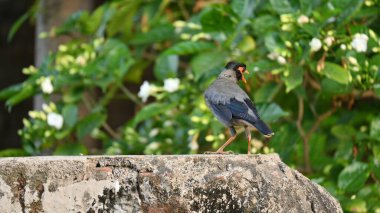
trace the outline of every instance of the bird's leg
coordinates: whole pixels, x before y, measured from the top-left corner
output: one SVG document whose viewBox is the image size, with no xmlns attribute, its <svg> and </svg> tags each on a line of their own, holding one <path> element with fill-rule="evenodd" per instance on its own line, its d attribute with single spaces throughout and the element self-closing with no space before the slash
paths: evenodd
<svg viewBox="0 0 380 213">
<path fill-rule="evenodd" d="M 231 143 L 233 142 L 237 135 L 236 130 L 232 127 L 230 127 L 231 136 L 216 152 L 216 153 L 221 154 L 226 153 L 223 151 L 225 147 L 226 147 Z"/>
<path fill-rule="evenodd" d="M 245 128 L 245 132 L 246 136 L 248 139 L 248 154 L 251 154 L 251 132 L 247 126 Z"/>
<path fill-rule="evenodd" d="M 216 153 L 221 154 L 226 153 L 223 151 L 225 147 L 229 145 L 236 137 L 236 135 L 233 136 L 232 136 L 225 142 L 226 143 L 222 145 L 216 152 Z"/>
</svg>

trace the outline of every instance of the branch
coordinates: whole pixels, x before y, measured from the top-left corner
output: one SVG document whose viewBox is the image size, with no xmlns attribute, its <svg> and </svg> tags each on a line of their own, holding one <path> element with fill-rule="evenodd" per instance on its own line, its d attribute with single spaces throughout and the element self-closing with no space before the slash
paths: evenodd
<svg viewBox="0 0 380 213">
<path fill-rule="evenodd" d="M 109 125 L 108 123 L 104 122 L 102 125 L 102 126 L 106 131 L 109 135 L 115 139 L 119 139 L 119 137 L 118 133 L 113 130 Z"/>
<path fill-rule="evenodd" d="M 91 97 L 92 96 L 88 96 L 85 94 L 82 99 L 85 106 L 88 112 L 90 113 L 93 108 L 93 101 Z M 119 137 L 119 135 L 110 127 L 108 123 L 104 122 L 102 125 L 102 126 L 109 135 L 115 139 L 118 139 Z"/>
<path fill-rule="evenodd" d="M 307 134 L 306 137 L 307 140 L 311 140 L 310 139 L 313 133 L 317 130 L 320 125 L 321 122 L 333 114 L 336 110 L 335 106 L 334 108 L 331 109 L 319 116 L 318 116 L 316 121 L 312 127 Z"/>
<path fill-rule="evenodd" d="M 319 91 L 321 90 L 321 87 L 319 83 L 313 79 L 307 71 L 306 71 L 304 76 L 305 76 L 306 81 L 308 82 L 311 87 Z"/>
<path fill-rule="evenodd" d="M 299 96 L 298 97 L 298 116 L 296 124 L 297 124 L 298 131 L 299 131 L 302 138 L 306 137 L 305 136 L 305 132 L 303 128 L 302 127 L 302 123 L 304 112 L 304 105 L 303 98 Z"/>
<path fill-rule="evenodd" d="M 303 142 L 303 152 L 304 164 L 304 169 L 306 173 L 310 173 L 311 172 L 310 155 L 309 156 L 310 150 L 309 141 L 306 136 L 305 132 L 302 126 L 302 122 L 304 114 L 304 101 L 302 97 L 301 96 L 297 96 L 298 98 L 298 111 L 297 128 L 302 138 Z"/>
<path fill-rule="evenodd" d="M 304 166 L 304 171 L 309 174 L 312 170 L 310 160 L 310 146 L 309 142 L 312 136 L 320 126 L 321 122 L 330 116 L 336 111 L 336 107 L 335 106 L 331 109 L 321 115 L 317 117 L 316 121 L 306 134 L 305 131 L 303 127 L 302 126 L 302 122 L 304 114 L 304 101 L 302 97 L 297 95 L 298 99 L 298 116 L 296 124 L 300 135 L 302 137 L 303 143 L 304 161 L 305 165 Z"/>
<path fill-rule="evenodd" d="M 119 86 L 122 92 L 131 100 L 138 105 L 141 106 L 143 105 L 141 101 L 138 99 L 136 95 L 135 95 L 129 90 L 121 83 Z"/>
</svg>

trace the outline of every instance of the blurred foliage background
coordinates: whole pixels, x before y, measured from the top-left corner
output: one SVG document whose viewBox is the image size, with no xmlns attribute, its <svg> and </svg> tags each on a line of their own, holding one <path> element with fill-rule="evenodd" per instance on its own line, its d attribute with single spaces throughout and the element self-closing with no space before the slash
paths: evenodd
<svg viewBox="0 0 380 213">
<path fill-rule="evenodd" d="M 255 101 L 264 121 L 270 124 L 276 135 L 268 142 L 256 132 L 253 149 L 254 153 L 278 153 L 284 162 L 302 172 L 316 182 L 322 185 L 340 201 L 345 211 L 354 212 L 380 212 L 380 68 L 380 2 L 376 0 L 243 0 L 222 1 L 117 0 L 105 2 L 93 11 L 80 11 L 71 15 L 64 24 L 39 35 L 41 39 L 64 36 L 69 37 L 69 42 L 60 45 L 57 51 L 50 54 L 39 67 L 26 67 L 21 71 L 28 76 L 26 81 L 4 89 L 0 93 L 0 99 L 5 100 L 9 109 L 30 97 L 40 94 L 46 100 L 42 110 L 34 110 L 23 120 L 24 128 L 18 131 L 23 143 L 22 149 L 10 149 L 0 151 L 1 156 L 28 155 L 131 154 L 192 154 L 215 150 L 225 142 L 228 133 L 205 106 L 202 93 L 216 77 L 226 62 L 233 60 L 246 63 L 251 74 L 247 77 L 249 86 L 241 85 Z M 133 117 L 115 128 L 108 124 L 110 110 L 109 103 L 116 99 L 132 101 L 134 108 Z M 247 142 L 242 133 L 237 141 L 230 145 L 227 149 L 246 154 Z M 102 142 L 101 150 L 90 150 L 81 142 L 86 138 L 91 138 Z M 22 16 L 10 33 L 10 39 L 26 18 Z M 131 91 L 130 84 L 141 84 L 139 91 Z M 149 80 L 145 80 L 146 73 L 151 73 L 155 76 Z M 38 7 L 33 7 L 28 14 L 38 13 Z"/>
</svg>

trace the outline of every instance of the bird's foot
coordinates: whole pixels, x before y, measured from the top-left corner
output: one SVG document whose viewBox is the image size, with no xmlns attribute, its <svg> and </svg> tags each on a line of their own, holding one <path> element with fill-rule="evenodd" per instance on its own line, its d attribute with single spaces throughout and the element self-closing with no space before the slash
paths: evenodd
<svg viewBox="0 0 380 213">
<path fill-rule="evenodd" d="M 207 151 L 203 153 L 206 154 L 223 154 L 221 155 L 235 154 L 234 152 L 230 151 L 217 151 L 215 152 Z"/>
</svg>

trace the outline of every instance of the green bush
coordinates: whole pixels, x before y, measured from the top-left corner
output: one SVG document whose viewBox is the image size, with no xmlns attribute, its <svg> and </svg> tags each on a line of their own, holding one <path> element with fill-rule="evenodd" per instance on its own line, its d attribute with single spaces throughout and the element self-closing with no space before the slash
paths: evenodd
<svg viewBox="0 0 380 213">
<path fill-rule="evenodd" d="M 63 154 L 87 154 L 87 149 L 81 142 L 85 136 L 100 139 L 104 145 L 104 154 L 168 154 L 201 153 L 208 150 L 214 150 L 226 140 L 225 130 L 206 108 L 202 93 L 218 74 L 226 62 L 234 60 L 246 63 L 251 72 L 245 89 L 255 101 L 263 119 L 271 125 L 276 134 L 268 145 L 256 132 L 253 151 L 259 153 L 277 152 L 286 163 L 301 170 L 316 182 L 321 184 L 340 200 L 344 209 L 353 212 L 380 212 L 380 115 L 379 110 L 380 80 L 379 76 L 380 58 L 379 21 L 380 5 L 378 0 L 268 0 L 234 0 L 227 4 L 206 4 L 202 1 L 134 1 L 107 1 L 91 13 L 85 11 L 74 14 L 62 25 L 41 36 L 75 35 L 70 42 L 61 45 L 58 51 L 50 55 L 40 67 L 29 67 L 22 71 L 30 77 L 24 82 L 1 91 L 0 99 L 6 99 L 8 108 L 34 95 L 42 94 L 46 102 L 42 111 L 32 111 L 20 131 L 24 144 L 22 153 L 33 155 L 44 153 Z M 134 117 L 116 130 L 111 129 L 107 123 L 107 107 L 111 100 L 122 97 L 134 101 L 140 110 Z M 240 153 L 246 153 L 247 142 L 243 135 L 228 148 Z M 142 81 L 142 73 L 152 68 L 156 82 Z M 134 95 L 126 86 L 132 82 L 141 83 L 140 93 Z M 78 116 L 78 106 L 84 106 L 87 110 L 84 116 Z M 52 101 L 52 94 L 59 94 L 59 100 Z"/>
</svg>

